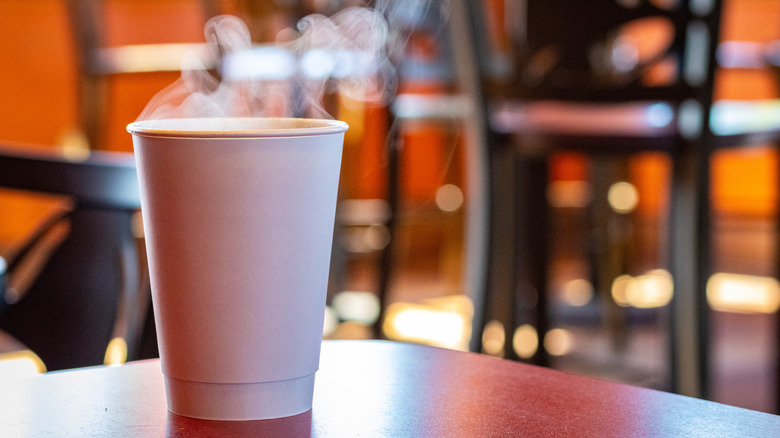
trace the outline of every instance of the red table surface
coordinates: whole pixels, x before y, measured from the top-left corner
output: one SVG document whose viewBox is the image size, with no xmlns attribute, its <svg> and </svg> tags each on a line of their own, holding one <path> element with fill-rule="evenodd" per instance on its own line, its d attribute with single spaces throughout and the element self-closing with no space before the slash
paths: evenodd
<svg viewBox="0 0 780 438">
<path fill-rule="evenodd" d="M 145 361 L 114 367 L 95 367 L 12 380 L 0 377 L 0 436 L 149 437 L 252 436 L 290 437 L 303 436 L 365 437 L 552 436 L 636 437 L 653 436 L 761 437 L 780 436 L 780 417 L 678 395 L 597 380 L 481 355 L 386 341 L 324 341 L 312 411 L 285 419 L 243 422 L 223 422 L 184 418 L 167 412 L 159 360 Z"/>
</svg>

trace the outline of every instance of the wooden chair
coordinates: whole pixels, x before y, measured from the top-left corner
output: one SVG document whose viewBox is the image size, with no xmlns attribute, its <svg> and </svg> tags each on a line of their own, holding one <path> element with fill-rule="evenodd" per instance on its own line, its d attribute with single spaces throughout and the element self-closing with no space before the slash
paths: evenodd
<svg viewBox="0 0 780 438">
<path fill-rule="evenodd" d="M 0 145 L 0 186 L 30 196 L 34 193 L 57 196 L 48 201 L 55 203 L 14 249 L 6 252 L 5 288 L 0 289 L 6 306 L 0 313 L 0 329 L 10 334 L 37 354 L 50 370 L 103 364 L 108 342 L 119 337 L 125 339 L 128 349 L 127 360 L 156 356 L 156 342 L 151 315 L 149 287 L 138 214 L 140 201 L 133 157 L 129 154 L 98 152 L 74 160 L 52 149 L 13 145 Z M 14 212 L 4 212 L 0 218 L 14 220 Z"/>
</svg>

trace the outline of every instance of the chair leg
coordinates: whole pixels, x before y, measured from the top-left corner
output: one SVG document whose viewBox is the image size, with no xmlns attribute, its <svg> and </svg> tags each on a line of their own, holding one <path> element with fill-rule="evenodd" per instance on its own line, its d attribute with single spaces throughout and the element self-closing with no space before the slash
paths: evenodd
<svg viewBox="0 0 780 438">
<path fill-rule="evenodd" d="M 709 397 L 709 315 L 706 297 L 706 283 L 710 270 L 710 202 L 709 155 L 695 148 L 687 148 L 676 154 L 673 161 L 672 196 L 670 226 L 670 262 L 674 284 L 674 297 L 671 308 L 671 380 L 673 392 L 705 399 Z"/>
<path fill-rule="evenodd" d="M 378 285 L 378 296 L 380 307 L 380 311 L 373 328 L 374 337 L 378 339 L 384 339 L 383 327 L 391 281 L 393 273 L 397 233 L 397 218 L 399 213 L 401 192 L 400 184 L 401 176 L 399 149 L 399 128 L 391 111 L 387 113 L 389 130 L 386 147 L 387 169 L 387 199 L 389 210 L 388 218 L 385 224 L 390 233 L 390 239 L 381 252 Z"/>
<path fill-rule="evenodd" d="M 536 329 L 539 341 L 539 347 L 531 360 L 535 365 L 550 366 L 550 357 L 543 345 L 543 341 L 549 329 L 550 323 L 548 312 L 548 270 L 550 258 L 550 234 L 551 211 L 547 198 L 547 187 L 549 176 L 549 161 L 546 155 L 521 157 L 516 161 L 515 174 L 516 190 L 515 207 L 515 228 L 516 232 L 514 241 L 515 265 L 513 284 L 513 319 L 511 327 L 513 329 L 530 322 Z"/>
<path fill-rule="evenodd" d="M 505 338 L 512 329 L 514 318 L 513 294 L 515 263 L 514 254 L 515 226 L 514 215 L 515 203 L 513 151 L 509 147 L 491 148 L 489 180 L 490 204 L 488 243 L 489 247 L 486 285 L 480 324 L 474 334 L 477 339 L 475 351 L 485 350 L 482 340 L 486 326 L 493 321 L 499 322 L 505 331 Z M 505 340 L 503 348 L 503 356 L 510 357 L 512 353 L 511 347 Z"/>
</svg>

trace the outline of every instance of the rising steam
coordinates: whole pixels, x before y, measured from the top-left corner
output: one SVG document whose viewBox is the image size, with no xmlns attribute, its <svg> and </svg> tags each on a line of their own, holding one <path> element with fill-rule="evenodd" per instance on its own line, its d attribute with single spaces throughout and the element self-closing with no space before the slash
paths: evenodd
<svg viewBox="0 0 780 438">
<path fill-rule="evenodd" d="M 431 0 L 411 0 L 402 2 L 378 1 L 376 8 L 348 8 L 332 16 L 309 15 L 298 23 L 299 38 L 284 44 L 253 47 L 249 31 L 243 21 L 234 16 L 220 16 L 210 19 L 205 28 L 205 35 L 219 66 L 217 70 L 220 79 L 206 69 L 206 62 L 192 53 L 182 60 L 182 77 L 151 100 L 138 119 L 143 120 L 167 118 L 273 116 L 332 118 L 324 108 L 323 100 L 337 91 L 355 100 L 386 102 L 395 95 L 398 82 L 394 62 L 398 59 L 405 43 L 404 33 L 393 27 L 394 20 L 408 22 L 411 17 L 401 15 L 428 10 Z"/>
</svg>

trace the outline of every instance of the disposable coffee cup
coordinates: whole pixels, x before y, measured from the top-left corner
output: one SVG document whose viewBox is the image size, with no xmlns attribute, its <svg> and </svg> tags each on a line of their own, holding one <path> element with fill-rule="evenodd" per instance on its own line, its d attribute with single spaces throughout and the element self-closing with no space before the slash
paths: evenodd
<svg viewBox="0 0 780 438">
<path fill-rule="evenodd" d="M 324 313 L 345 123 L 331 120 L 280 118 L 202 118 L 140 121 L 130 124 L 137 164 L 158 341 L 169 411 L 183 416 L 219 420 L 256 420 L 292 416 L 311 409 L 315 374 L 318 368 Z"/>
</svg>

